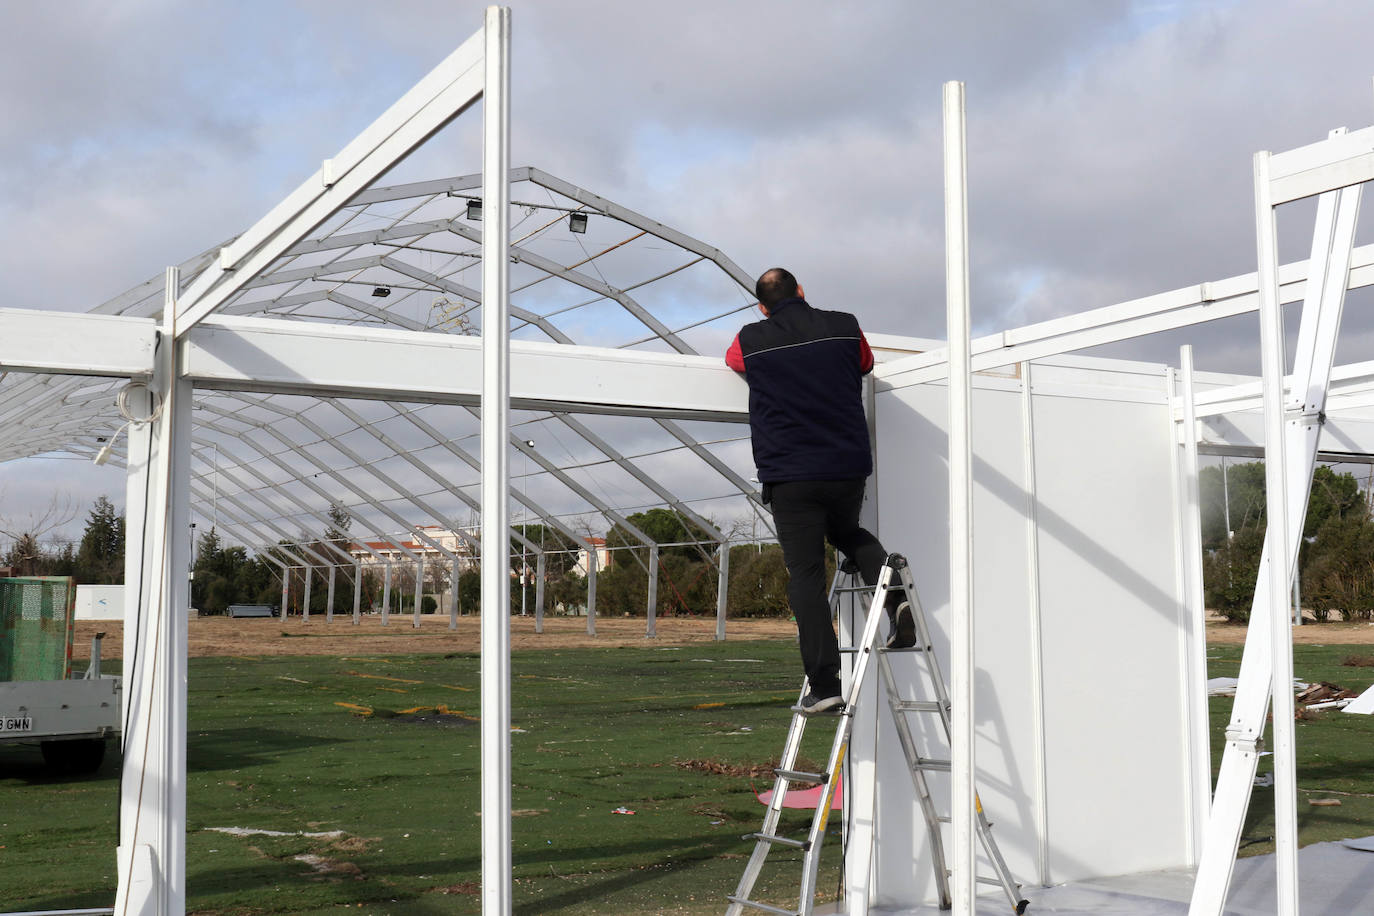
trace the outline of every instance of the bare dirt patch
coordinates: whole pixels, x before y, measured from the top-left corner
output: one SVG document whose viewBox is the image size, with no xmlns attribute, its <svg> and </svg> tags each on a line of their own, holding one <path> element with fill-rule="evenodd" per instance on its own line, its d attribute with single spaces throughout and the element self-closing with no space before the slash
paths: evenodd
<svg viewBox="0 0 1374 916">
<path fill-rule="evenodd" d="M 447 617 L 424 614 L 417 629 L 412 618 L 393 615 L 385 628 L 377 615 L 364 615 L 361 624 L 354 626 L 350 617 L 336 617 L 332 623 L 317 615 L 309 619 L 194 617 L 189 624 L 189 656 L 199 657 L 319 655 L 346 657 L 379 655 L 436 654 L 479 651 L 480 623 L 477 617 L 459 617 L 457 629 L 450 629 Z M 596 635 L 588 635 L 586 617 L 547 617 L 541 634 L 535 632 L 534 617 L 511 617 L 511 645 L 514 650 L 687 644 L 715 641 L 716 623 L 713 617 L 669 617 L 656 620 L 656 637 L 647 639 L 645 618 L 598 618 L 595 623 Z M 80 660 L 88 659 L 92 635 L 103 631 L 102 657 L 123 658 L 122 623 L 107 621 L 77 621 L 73 657 Z M 795 638 L 795 626 L 789 619 L 729 619 L 726 627 L 727 639 L 740 640 Z"/>
<path fill-rule="evenodd" d="M 1293 643 L 1298 644 L 1327 645 L 1345 645 L 1374 644 L 1374 624 L 1367 622 L 1330 622 L 1320 623 L 1305 621 L 1303 626 L 1293 628 Z M 1239 645 L 1244 643 L 1247 629 L 1244 624 L 1233 624 L 1217 618 L 1209 618 L 1207 622 L 1207 643 L 1214 645 Z"/>
</svg>

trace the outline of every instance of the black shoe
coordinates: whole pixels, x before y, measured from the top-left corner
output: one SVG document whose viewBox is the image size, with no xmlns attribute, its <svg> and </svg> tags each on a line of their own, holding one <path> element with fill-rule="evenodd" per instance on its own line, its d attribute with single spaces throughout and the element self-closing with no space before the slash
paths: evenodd
<svg viewBox="0 0 1374 916">
<path fill-rule="evenodd" d="M 916 645 L 917 639 L 911 607 L 909 602 L 903 601 L 897 608 L 893 617 L 893 631 L 886 644 L 886 649 L 901 649 L 910 648 Z"/>
<path fill-rule="evenodd" d="M 805 695 L 797 706 L 792 707 L 793 711 L 806 715 L 828 714 L 837 715 L 843 713 L 844 699 L 839 695 L 833 695 L 821 697 L 810 692 Z"/>
</svg>

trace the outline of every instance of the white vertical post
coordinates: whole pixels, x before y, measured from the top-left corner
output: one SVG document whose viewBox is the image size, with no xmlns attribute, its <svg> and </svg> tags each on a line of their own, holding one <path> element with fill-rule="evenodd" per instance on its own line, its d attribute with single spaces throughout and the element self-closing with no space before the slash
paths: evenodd
<svg viewBox="0 0 1374 916">
<path fill-rule="evenodd" d="M 354 625 L 360 625 L 361 621 L 361 598 L 363 574 L 362 564 L 359 562 L 355 564 L 354 575 L 354 590 L 352 619 Z"/>
<path fill-rule="evenodd" d="M 958 82 L 944 83 L 943 103 L 947 324 L 949 377 L 950 612 L 951 640 L 952 765 L 951 769 L 953 844 L 951 887 L 954 916 L 973 916 L 976 896 L 974 808 L 975 804 L 975 765 L 973 689 L 974 658 L 973 583 L 970 320 L 967 236 L 967 211 L 964 84 Z"/>
<path fill-rule="evenodd" d="M 289 582 L 291 567 L 285 565 L 282 570 L 282 589 L 281 596 L 280 617 L 284 622 L 288 617 Z"/>
<path fill-rule="evenodd" d="M 413 627 L 418 629 L 421 625 L 421 604 L 423 596 L 424 586 L 425 564 L 423 553 L 421 553 L 416 564 L 416 579 L 414 591 L 413 620 Z"/>
<path fill-rule="evenodd" d="M 1033 732 L 1033 808 L 1036 837 L 1036 858 L 1039 881 L 1043 885 L 1050 886 L 1050 859 L 1047 758 L 1046 747 L 1043 627 L 1041 604 L 1038 510 L 1031 362 L 1018 364 L 1022 382 L 1021 402 L 1023 445 L 1023 470 L 1026 501 L 1027 561 L 1027 590 L 1029 617 L 1029 643 Z"/>
<path fill-rule="evenodd" d="M 588 635 L 595 635 L 597 575 L 599 560 L 596 544 L 588 542 L 589 558 L 587 584 L 587 622 L 586 626 Z"/>
<path fill-rule="evenodd" d="M 392 574 L 392 563 L 388 560 L 385 565 L 383 581 L 383 591 L 381 611 L 381 625 L 385 627 L 389 625 Z"/>
<path fill-rule="evenodd" d="M 303 621 L 309 621 L 310 615 L 310 608 L 313 577 L 313 567 L 307 564 L 303 567 L 304 579 L 302 616 Z"/>
<path fill-rule="evenodd" d="M 161 403 L 161 414 L 151 429 L 130 437 L 130 465 L 142 458 L 143 492 L 139 494 L 142 536 L 128 541 L 144 545 L 140 559 L 126 562 L 126 571 L 138 574 L 131 640 L 137 646 L 126 684 L 128 715 L 125 722 L 116 913 L 178 916 L 185 910 L 186 655 L 189 582 L 184 573 L 190 558 L 190 546 L 184 537 L 169 537 L 170 532 L 184 532 L 189 525 L 191 385 L 178 377 L 179 364 L 175 320 L 179 275 L 175 267 L 166 272 L 163 321 L 151 390 Z M 142 446 L 142 457 L 134 453 L 134 446 Z"/>
<path fill-rule="evenodd" d="M 658 579 L 660 559 L 660 549 L 657 543 L 650 544 L 647 580 L 647 613 L 646 638 L 656 638 L 656 612 L 658 596 Z"/>
<path fill-rule="evenodd" d="M 461 568 L 458 558 L 453 558 L 451 572 L 451 591 L 449 605 L 449 629 L 457 629 L 458 623 L 458 617 L 459 585 L 461 573 Z"/>
<path fill-rule="evenodd" d="M 509 77 L 510 11 L 505 7 L 487 7 L 485 22 L 483 153 L 482 331 L 483 373 L 481 400 L 482 498 L 481 631 L 481 772 L 482 916 L 509 916 L 512 909 L 512 863 L 510 727 L 511 713 L 508 547 L 509 513 L 508 497 L 509 367 Z"/>
<path fill-rule="evenodd" d="M 729 565 L 729 541 L 722 541 L 718 550 L 718 590 L 715 639 L 720 642 L 726 639 L 726 615 L 728 603 Z"/>
<path fill-rule="evenodd" d="M 537 555 L 536 562 L 535 611 L 535 631 L 538 635 L 543 632 L 543 625 L 545 594 L 545 581 L 547 573 L 546 553 L 542 552 Z"/>
<path fill-rule="evenodd" d="M 1202 563 L 1201 510 L 1193 354 L 1191 345 L 1183 345 L 1180 352 L 1183 415 L 1182 426 L 1180 492 L 1182 499 L 1182 543 L 1184 579 L 1185 653 L 1183 668 L 1185 682 L 1184 697 L 1189 746 L 1187 782 L 1190 797 L 1188 831 L 1188 862 L 1196 866 L 1203 843 L 1211 796 L 1210 725 L 1207 694 L 1205 607 Z"/>
<path fill-rule="evenodd" d="M 332 622 L 334 613 L 334 603 L 337 567 L 330 565 L 328 576 L 327 585 L 326 622 Z"/>
<path fill-rule="evenodd" d="M 1271 688 L 1273 719 L 1273 745 L 1277 905 L 1278 916 L 1298 916 L 1297 835 L 1291 623 L 1288 608 L 1291 559 L 1286 544 L 1288 525 L 1287 473 L 1283 390 L 1285 351 L 1278 285 L 1276 228 L 1269 173 L 1270 153 L 1256 152 L 1254 162 L 1263 399 L 1265 423 L 1265 452 L 1270 642 L 1272 655 Z"/>
</svg>

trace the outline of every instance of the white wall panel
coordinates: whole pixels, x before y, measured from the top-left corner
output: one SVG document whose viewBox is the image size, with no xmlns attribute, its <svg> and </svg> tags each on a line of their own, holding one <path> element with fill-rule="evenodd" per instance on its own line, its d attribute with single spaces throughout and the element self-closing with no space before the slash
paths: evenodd
<svg viewBox="0 0 1374 916">
<path fill-rule="evenodd" d="M 1184 740 L 1170 470 L 1169 421 L 1162 373 L 1134 363 L 1124 371 L 1056 366 L 1033 396 L 1046 697 L 1050 873 L 1055 882 L 1183 864 L 1185 851 Z M 976 713 L 978 789 L 1009 867 L 1022 883 L 1039 874 L 1034 810 L 1036 718 L 1033 704 L 1027 505 L 1019 379 L 977 377 L 974 392 Z M 931 620 L 938 658 L 948 677 L 948 513 L 944 384 L 880 389 L 877 396 L 879 533 L 887 549 L 905 553 Z M 879 713 L 877 882 L 874 903 L 886 906 L 934 900 L 922 818 L 885 707 Z M 937 773 L 932 785 L 942 809 L 947 809 L 948 779 Z M 931 723 L 940 754 L 946 746 L 938 723 Z M 916 661 L 902 657 L 897 661 L 911 679 Z M 1130 824 L 1131 842 L 1122 842 L 1122 824 Z M 871 746 L 856 735 L 856 754 Z"/>
</svg>

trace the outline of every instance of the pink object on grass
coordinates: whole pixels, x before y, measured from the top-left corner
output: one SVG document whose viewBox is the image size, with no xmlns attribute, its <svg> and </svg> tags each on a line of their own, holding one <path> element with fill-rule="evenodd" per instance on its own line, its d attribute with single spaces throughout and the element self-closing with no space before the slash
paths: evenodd
<svg viewBox="0 0 1374 916">
<path fill-rule="evenodd" d="M 813 810 L 817 808 L 820 803 L 825 786 L 819 785 L 809 789 L 788 791 L 783 800 L 782 807 L 792 809 L 804 809 Z M 831 810 L 840 810 L 843 806 L 843 781 L 837 778 L 834 796 L 831 803 Z M 772 801 L 774 790 L 770 789 L 762 793 L 755 792 L 756 796 L 762 804 L 767 805 Z"/>
</svg>

